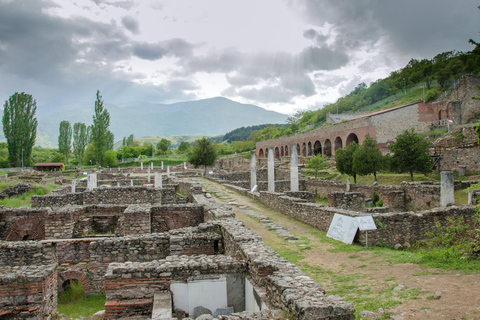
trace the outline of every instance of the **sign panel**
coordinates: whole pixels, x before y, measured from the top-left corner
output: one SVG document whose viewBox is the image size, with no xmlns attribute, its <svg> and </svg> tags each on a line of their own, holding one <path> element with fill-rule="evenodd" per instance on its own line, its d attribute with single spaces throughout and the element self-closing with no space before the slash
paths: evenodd
<svg viewBox="0 0 480 320">
<path fill-rule="evenodd" d="M 358 224 L 355 218 L 339 214 L 336 213 L 333 218 L 331 224 L 327 233 L 327 237 L 329 237 L 343 242 L 348 244 L 352 243 L 355 236 L 358 228 Z"/>
<path fill-rule="evenodd" d="M 359 229 L 362 231 L 375 230 L 377 229 L 374 221 L 372 216 L 363 216 L 359 217 L 356 217 L 356 219 L 358 223 Z"/>
</svg>

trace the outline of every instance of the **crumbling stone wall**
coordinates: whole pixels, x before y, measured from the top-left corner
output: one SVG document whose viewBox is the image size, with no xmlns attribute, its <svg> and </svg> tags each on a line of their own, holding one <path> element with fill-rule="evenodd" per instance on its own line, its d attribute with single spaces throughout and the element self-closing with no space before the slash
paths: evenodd
<svg viewBox="0 0 480 320">
<path fill-rule="evenodd" d="M 2 266 L 14 266 L 37 265 L 42 265 L 57 264 L 57 259 L 56 248 L 54 244 L 45 242 L 25 241 L 0 241 L 0 270 Z"/>
<path fill-rule="evenodd" d="M 55 263 L 50 265 L 41 265 L 4 267 L 0 268 L 0 317 L 3 319 L 46 319 L 52 316 L 56 313 L 57 301 L 57 272 Z"/>
<path fill-rule="evenodd" d="M 363 193 L 357 192 L 332 192 L 328 194 L 328 206 L 343 209 L 355 211 L 364 211 L 365 207 L 365 198 Z"/>
<path fill-rule="evenodd" d="M 87 204 L 127 204 L 150 203 L 150 204 L 162 202 L 162 192 L 158 189 L 147 187 L 138 186 L 136 187 L 121 187 L 99 188 L 94 189 L 91 191 L 84 193 L 84 203 Z"/>
<path fill-rule="evenodd" d="M 84 193 L 70 193 L 66 194 L 53 194 L 42 196 L 31 196 L 31 207 L 60 207 L 68 205 L 82 205 L 84 200 L 83 199 Z"/>
<path fill-rule="evenodd" d="M 192 204 L 186 204 L 184 205 L 172 205 L 156 206 L 151 208 L 151 228 L 152 232 L 162 232 L 185 227 L 196 226 L 205 221 L 204 218 L 203 207 Z"/>
</svg>

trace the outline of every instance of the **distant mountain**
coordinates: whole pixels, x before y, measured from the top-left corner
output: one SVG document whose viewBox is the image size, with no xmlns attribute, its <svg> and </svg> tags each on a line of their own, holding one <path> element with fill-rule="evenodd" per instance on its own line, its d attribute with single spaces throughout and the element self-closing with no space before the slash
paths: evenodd
<svg viewBox="0 0 480 320">
<path fill-rule="evenodd" d="M 167 137 L 177 135 L 200 135 L 211 136 L 223 134 L 243 126 L 249 126 L 270 123 L 284 123 L 288 116 L 273 111 L 269 111 L 254 105 L 240 103 L 221 97 L 170 104 L 155 104 L 143 102 L 131 102 L 120 105 L 114 105 L 104 100 L 104 105 L 110 113 L 110 129 L 114 133 L 116 141 L 132 134 L 137 138 L 148 136 L 156 136 Z M 89 103 L 66 104 L 60 103 L 51 103 L 37 107 L 38 128 L 37 133 L 37 144 L 46 147 L 57 147 L 59 126 L 62 120 L 70 121 L 72 125 L 76 122 L 83 122 L 90 126 L 94 110 L 94 100 Z"/>
</svg>

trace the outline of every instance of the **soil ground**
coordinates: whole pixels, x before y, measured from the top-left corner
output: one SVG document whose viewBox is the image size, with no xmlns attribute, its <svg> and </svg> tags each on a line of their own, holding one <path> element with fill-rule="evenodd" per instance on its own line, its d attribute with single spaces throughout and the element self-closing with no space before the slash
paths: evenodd
<svg viewBox="0 0 480 320">
<path fill-rule="evenodd" d="M 336 294 L 353 303 L 357 311 L 357 318 L 406 319 L 480 319 L 480 277 L 479 273 L 461 274 L 456 271 L 445 271 L 409 263 L 394 263 L 386 257 L 362 248 L 348 252 L 336 249 L 335 244 L 325 240 L 324 233 L 272 210 L 249 198 L 210 181 L 202 179 L 205 190 L 214 196 L 215 201 L 231 205 L 238 219 L 262 236 L 264 242 L 302 269 L 305 273 L 316 280 L 330 294 Z M 280 225 L 284 226 L 293 234 L 302 237 L 300 241 L 289 241 L 279 237 L 275 231 L 247 215 L 242 208 L 252 209 L 270 218 Z M 363 311 L 370 311 L 375 313 L 360 313 Z"/>
</svg>

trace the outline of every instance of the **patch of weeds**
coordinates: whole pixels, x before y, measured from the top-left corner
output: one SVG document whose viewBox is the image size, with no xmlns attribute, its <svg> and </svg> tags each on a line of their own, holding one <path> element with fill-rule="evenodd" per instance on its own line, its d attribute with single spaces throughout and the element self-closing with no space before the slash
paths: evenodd
<svg viewBox="0 0 480 320">
<path fill-rule="evenodd" d="M 429 310 L 432 308 L 430 307 L 421 307 L 421 310 Z"/>
<path fill-rule="evenodd" d="M 391 281 L 395 281 L 396 279 L 396 277 L 391 277 L 384 280 L 388 282 Z"/>
<path fill-rule="evenodd" d="M 415 287 L 413 288 L 406 288 L 402 290 L 398 291 L 398 297 L 404 299 L 419 299 L 419 297 L 418 296 L 421 290 L 421 288 Z"/>
<path fill-rule="evenodd" d="M 359 266 L 357 267 L 359 268 L 365 268 L 368 266 L 364 264 Z"/>
<path fill-rule="evenodd" d="M 275 249 L 276 252 L 281 256 L 292 263 L 298 265 L 299 261 L 305 258 L 305 256 L 296 251 L 284 246 L 285 247 L 280 247 Z"/>
<path fill-rule="evenodd" d="M 358 254 L 354 254 L 347 257 L 351 259 L 359 258 L 361 256 Z"/>
</svg>

